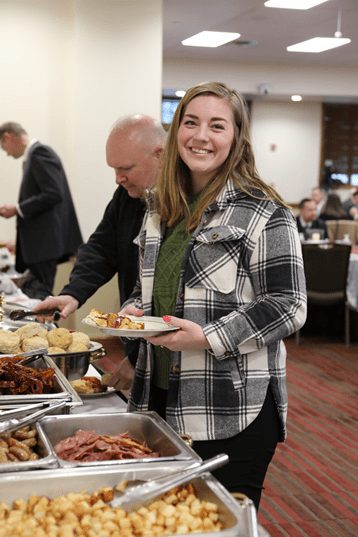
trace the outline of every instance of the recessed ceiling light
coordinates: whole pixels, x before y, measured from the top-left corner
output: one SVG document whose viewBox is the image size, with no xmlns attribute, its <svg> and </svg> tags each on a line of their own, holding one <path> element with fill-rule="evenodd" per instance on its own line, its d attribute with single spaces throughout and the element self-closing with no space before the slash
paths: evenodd
<svg viewBox="0 0 358 537">
<path fill-rule="evenodd" d="M 239 38 L 240 37 L 239 33 L 224 32 L 208 31 L 203 31 L 182 41 L 181 43 L 186 46 L 211 47 L 217 47 Z"/>
<path fill-rule="evenodd" d="M 350 38 L 332 37 L 315 37 L 286 47 L 287 51 L 293 52 L 316 53 L 322 52 L 328 50 L 342 46 L 351 42 Z"/>
<path fill-rule="evenodd" d="M 177 90 L 176 92 L 175 90 L 175 95 L 178 97 L 183 98 L 186 93 L 186 91 L 184 90 Z"/>
<path fill-rule="evenodd" d="M 302 101 L 302 96 L 300 95 L 293 95 L 292 94 L 291 99 L 294 102 L 298 102 Z"/>
<path fill-rule="evenodd" d="M 292 9 L 297 9 L 306 10 L 323 3 L 328 0 L 267 0 L 264 5 L 267 7 L 275 8 Z"/>
</svg>

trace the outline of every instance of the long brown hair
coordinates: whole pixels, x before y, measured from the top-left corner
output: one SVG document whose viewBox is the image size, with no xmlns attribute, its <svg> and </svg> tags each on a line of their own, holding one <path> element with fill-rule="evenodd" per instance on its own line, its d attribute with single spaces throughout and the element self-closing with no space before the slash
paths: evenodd
<svg viewBox="0 0 358 537">
<path fill-rule="evenodd" d="M 229 88 L 225 84 L 218 82 L 205 82 L 190 88 L 180 102 L 176 110 L 168 135 L 167 142 L 163 158 L 163 164 L 156 185 L 156 203 L 158 212 L 162 220 L 166 222 L 168 226 L 175 226 L 185 215 L 188 231 L 195 229 L 199 223 L 202 213 L 217 197 L 227 180 L 231 178 L 236 186 L 253 198 L 258 196 L 253 193 L 255 189 L 263 192 L 266 198 L 278 201 L 280 204 L 287 205 L 274 189 L 261 180 L 256 169 L 254 157 L 250 141 L 248 113 L 246 103 L 237 91 Z M 179 155 L 177 143 L 177 134 L 188 103 L 196 97 L 204 95 L 214 96 L 224 99 L 231 105 L 235 123 L 234 132 L 234 139 L 228 156 L 218 173 L 207 185 L 201 195 L 194 212 L 191 216 L 188 205 L 188 197 L 190 193 L 190 171 Z"/>
</svg>

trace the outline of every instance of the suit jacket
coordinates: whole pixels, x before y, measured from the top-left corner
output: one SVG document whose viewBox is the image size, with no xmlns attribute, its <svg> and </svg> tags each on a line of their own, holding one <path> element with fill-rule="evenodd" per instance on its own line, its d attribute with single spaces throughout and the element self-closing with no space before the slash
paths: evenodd
<svg viewBox="0 0 358 537">
<path fill-rule="evenodd" d="M 298 216 L 297 215 L 296 220 L 298 231 L 300 233 L 306 234 L 305 233 L 306 229 L 323 229 L 325 233 L 323 238 L 327 238 L 327 233 L 326 226 L 325 222 L 321 219 L 319 218 L 311 222 L 309 226 L 304 228 L 301 224 L 300 217 Z M 306 235 L 305 238 L 307 238 Z"/>
<path fill-rule="evenodd" d="M 145 211 L 145 205 L 142 200 L 131 198 L 123 187 L 118 187 L 106 209 L 102 219 L 94 232 L 86 243 L 80 247 L 75 265 L 71 274 L 69 284 L 64 287 L 60 294 L 68 294 L 77 299 L 81 305 L 100 287 L 110 280 L 117 273 L 120 298 L 121 302 L 126 300 L 134 288 L 138 272 L 138 248 L 133 242 L 134 238 L 138 235 Z M 134 340 L 126 343 L 126 351 L 133 366 L 136 361 L 138 350 L 138 342 Z"/>
<path fill-rule="evenodd" d="M 38 142 L 31 146 L 25 163 L 18 201 L 23 217 L 17 216 L 17 240 L 16 269 L 21 272 L 31 265 L 50 260 L 64 261 L 77 252 L 79 245 L 83 242 L 69 187 L 63 166 L 57 154 L 49 147 Z"/>
<path fill-rule="evenodd" d="M 62 289 L 61 294 L 69 294 L 78 300 L 81 305 L 100 287 L 107 282 L 117 273 L 120 296 L 122 302 L 127 299 L 133 289 L 136 282 L 138 271 L 138 248 L 133 242 L 134 238 L 138 235 L 145 211 L 145 204 L 139 199 L 134 199 L 128 196 L 127 191 L 122 187 L 118 187 L 115 192 L 111 201 L 107 206 L 101 221 L 87 242 L 80 247 L 75 265 L 71 273 L 69 284 Z"/>
<path fill-rule="evenodd" d="M 201 326 L 210 344 L 210 350 L 171 352 L 166 421 L 179 434 L 189 433 L 195 441 L 229 438 L 246 428 L 258 416 L 270 384 L 280 418 L 282 439 L 285 435 L 287 404 L 285 376 L 285 347 L 282 340 L 302 326 L 306 316 L 305 278 L 299 238 L 293 216 L 289 210 L 270 200 L 251 198 L 228 181 L 214 204 L 206 209 L 199 226 L 193 233 L 183 259 L 175 315 L 195 322 Z M 141 300 L 146 315 L 152 314 L 152 296 L 156 261 L 165 230 L 155 209 L 148 211 L 138 238 L 140 262 L 140 282 L 128 301 Z M 148 410 L 153 358 L 153 346 L 142 340 L 129 405 L 131 411 Z"/>
</svg>

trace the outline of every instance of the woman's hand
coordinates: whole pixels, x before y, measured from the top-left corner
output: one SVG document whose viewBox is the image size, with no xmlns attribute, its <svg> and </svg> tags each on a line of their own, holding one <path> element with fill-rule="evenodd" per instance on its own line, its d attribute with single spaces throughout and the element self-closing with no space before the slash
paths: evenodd
<svg viewBox="0 0 358 537">
<path fill-rule="evenodd" d="M 165 347 L 172 351 L 199 350 L 211 348 L 202 329 L 199 325 L 191 321 L 171 316 L 164 316 L 163 319 L 168 325 L 172 326 L 179 327 L 179 330 L 173 331 L 145 339 L 154 345 Z"/>
<path fill-rule="evenodd" d="M 144 315 L 144 310 L 135 306 L 136 305 L 130 304 L 126 306 L 123 309 L 118 312 L 118 315 L 124 316 L 128 315 L 132 315 L 138 317 L 140 317 Z"/>
</svg>

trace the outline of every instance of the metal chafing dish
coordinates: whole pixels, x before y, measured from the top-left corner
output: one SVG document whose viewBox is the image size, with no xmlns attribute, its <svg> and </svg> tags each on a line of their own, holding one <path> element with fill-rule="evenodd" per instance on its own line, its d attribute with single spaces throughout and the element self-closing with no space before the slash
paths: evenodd
<svg viewBox="0 0 358 537">
<path fill-rule="evenodd" d="M 41 495 L 53 497 L 72 492 L 79 492 L 84 490 L 91 492 L 101 487 L 107 486 L 112 487 L 117 485 L 120 481 L 133 479 L 146 480 L 170 473 L 175 468 L 170 463 L 155 467 L 145 463 L 138 465 L 135 469 L 123 466 L 100 468 L 79 468 L 56 470 L 46 470 L 4 475 L 0 477 L 0 500 L 9 504 L 14 500 L 20 498 L 26 498 L 31 495 Z M 236 501 L 224 487 L 210 474 L 191 480 L 199 498 L 214 502 L 218 505 L 220 518 L 226 528 L 216 533 L 211 532 L 195 534 L 204 537 L 218 536 L 229 537 L 259 537 L 255 509 L 252 501 L 245 497 L 240 501 Z"/>
<path fill-rule="evenodd" d="M 30 461 L 17 461 L 4 463 L 0 463 L 0 472 L 18 472 L 36 469 L 41 468 L 52 468 L 57 467 L 57 461 L 52 452 L 52 450 L 48 440 L 40 428 L 38 422 L 35 425 L 37 431 L 38 437 L 37 452 L 40 458 L 36 460 Z"/>
<path fill-rule="evenodd" d="M 132 413 L 113 413 L 92 415 L 82 414 L 51 416 L 46 417 L 41 420 L 40 425 L 53 448 L 59 441 L 71 436 L 78 430 L 93 430 L 99 434 L 108 434 L 113 435 L 127 432 L 132 437 L 141 442 L 145 441 L 151 449 L 160 453 L 160 457 L 89 462 L 66 461 L 58 457 L 58 462 L 61 467 L 86 466 L 99 466 L 125 464 L 164 463 L 168 461 L 186 461 L 201 460 L 198 456 L 168 425 L 156 412 L 134 412 Z"/>
<path fill-rule="evenodd" d="M 33 393 L 29 394 L 9 395 L 0 395 L 0 410 L 2 406 L 10 405 L 27 404 L 44 401 L 49 401 L 61 399 L 67 399 L 69 408 L 73 406 L 82 405 L 82 401 L 80 397 L 50 357 L 44 354 L 39 354 L 28 366 L 37 369 L 53 368 L 55 371 L 55 377 L 56 381 L 55 386 L 55 392 L 48 394 L 37 394 Z"/>
</svg>

